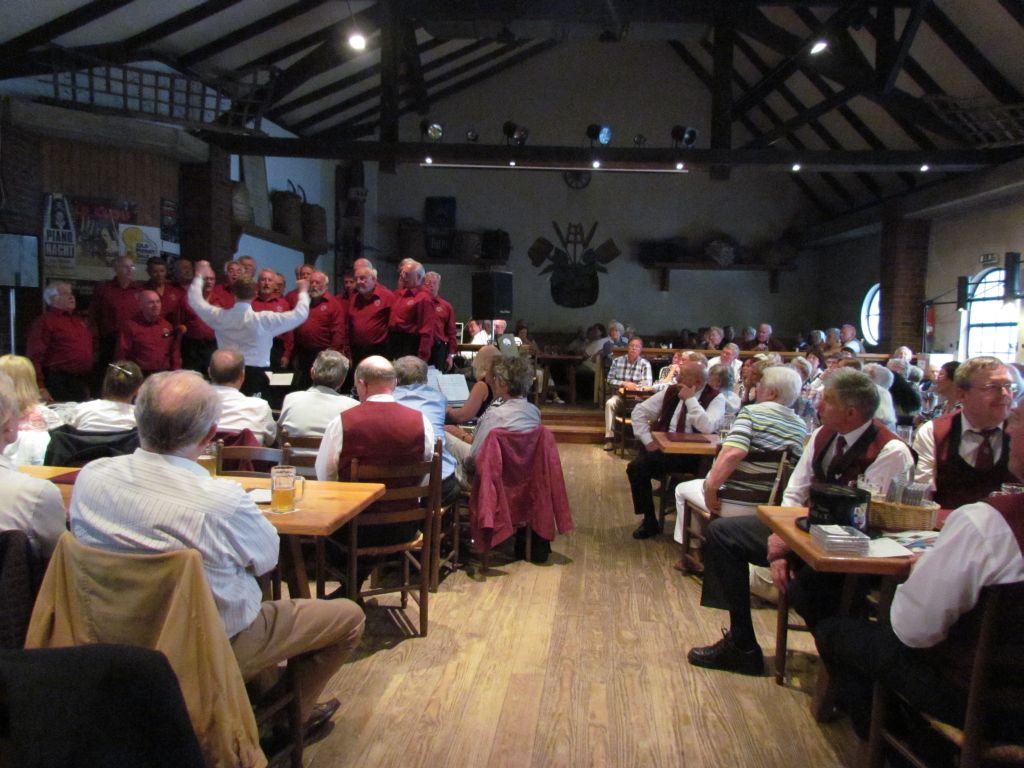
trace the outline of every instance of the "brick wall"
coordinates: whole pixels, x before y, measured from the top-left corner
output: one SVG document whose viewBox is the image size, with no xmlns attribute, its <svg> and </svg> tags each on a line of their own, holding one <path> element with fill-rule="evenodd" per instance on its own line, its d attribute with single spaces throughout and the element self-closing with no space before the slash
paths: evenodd
<svg viewBox="0 0 1024 768">
<path fill-rule="evenodd" d="M 216 270 L 233 256 L 235 246 L 230 225 L 232 219 L 232 183 L 230 179 L 230 155 L 211 144 L 209 162 L 201 164 L 182 164 L 180 177 L 181 202 L 181 229 L 182 255 L 195 260 L 209 260 Z"/>
<path fill-rule="evenodd" d="M 883 223 L 880 254 L 881 311 L 880 350 L 890 351 L 901 345 L 907 345 L 916 351 L 922 347 L 922 303 L 924 299 L 929 247 L 930 222 L 922 219 L 886 219 Z"/>
</svg>

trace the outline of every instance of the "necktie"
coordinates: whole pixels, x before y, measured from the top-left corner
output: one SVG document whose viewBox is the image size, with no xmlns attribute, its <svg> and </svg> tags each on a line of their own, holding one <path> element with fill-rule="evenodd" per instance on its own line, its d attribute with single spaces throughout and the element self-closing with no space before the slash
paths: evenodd
<svg viewBox="0 0 1024 768">
<path fill-rule="evenodd" d="M 976 432 L 983 438 L 975 456 L 974 469 L 981 471 L 988 471 L 992 469 L 994 464 L 994 460 L 993 449 L 991 443 L 991 436 L 1001 431 L 997 428 L 992 428 L 978 431 Z"/>
<path fill-rule="evenodd" d="M 840 434 L 836 439 L 834 454 L 829 466 L 829 475 L 835 474 L 840 461 L 845 453 L 846 445 L 846 439 Z"/>
</svg>

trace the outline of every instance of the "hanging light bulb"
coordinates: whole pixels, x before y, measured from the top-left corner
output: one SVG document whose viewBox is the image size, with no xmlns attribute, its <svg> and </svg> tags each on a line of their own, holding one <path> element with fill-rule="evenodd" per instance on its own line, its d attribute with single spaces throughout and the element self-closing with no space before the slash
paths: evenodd
<svg viewBox="0 0 1024 768">
<path fill-rule="evenodd" d="M 354 14 L 352 9 L 351 0 L 347 0 L 350 21 L 353 25 L 350 30 L 347 41 L 349 46 L 356 51 L 361 51 L 365 50 L 367 43 L 366 38 L 354 24 Z"/>
</svg>

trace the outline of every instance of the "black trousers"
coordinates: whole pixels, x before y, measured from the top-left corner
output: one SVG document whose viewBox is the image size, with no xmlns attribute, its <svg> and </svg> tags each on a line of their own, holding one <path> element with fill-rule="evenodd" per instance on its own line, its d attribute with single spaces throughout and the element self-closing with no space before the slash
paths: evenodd
<svg viewBox="0 0 1024 768">
<path fill-rule="evenodd" d="M 190 339 L 186 337 L 182 339 L 182 365 L 184 369 L 197 371 L 206 378 L 211 357 L 216 348 L 216 340 L 202 340 Z"/>
<path fill-rule="evenodd" d="M 307 389 L 311 386 L 311 368 L 321 350 L 310 348 L 301 348 L 296 346 L 293 351 L 293 366 L 295 373 L 291 388 L 292 391 L 299 391 Z"/>
<path fill-rule="evenodd" d="M 393 361 L 404 356 L 418 356 L 420 340 L 420 334 L 400 332 L 392 329 L 389 333 L 387 357 Z"/>
<path fill-rule="evenodd" d="M 55 402 L 83 402 L 90 399 L 89 373 L 81 374 L 70 373 L 47 368 L 44 372 L 46 388 Z"/>
<path fill-rule="evenodd" d="M 447 369 L 447 362 L 448 346 L 446 342 L 442 341 L 436 341 L 432 344 L 430 359 L 427 364 L 434 366 L 439 371 L 444 373 Z"/>
<path fill-rule="evenodd" d="M 267 376 L 268 368 L 245 365 L 245 377 L 241 386 L 240 391 L 247 396 L 260 396 L 269 391 L 270 385 Z"/>
<path fill-rule="evenodd" d="M 697 472 L 699 465 L 699 457 L 682 455 L 670 455 L 660 451 L 649 452 L 643 450 L 627 467 L 627 475 L 629 479 L 635 515 L 642 515 L 648 520 L 655 520 L 652 484 L 653 479 L 660 479 L 668 472 Z"/>
</svg>

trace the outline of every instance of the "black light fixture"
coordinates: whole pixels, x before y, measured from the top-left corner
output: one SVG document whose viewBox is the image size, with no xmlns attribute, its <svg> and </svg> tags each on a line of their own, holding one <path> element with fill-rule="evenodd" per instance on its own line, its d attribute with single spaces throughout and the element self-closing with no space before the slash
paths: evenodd
<svg viewBox="0 0 1024 768">
<path fill-rule="evenodd" d="M 674 148 L 678 148 L 681 146 L 685 148 L 690 148 L 695 144 L 699 134 L 696 128 L 679 125 L 672 126 L 670 133 Z"/>
<path fill-rule="evenodd" d="M 588 125 L 586 132 L 586 136 L 592 143 L 595 141 L 602 145 L 606 145 L 610 144 L 612 137 L 612 129 L 607 125 L 595 124 Z"/>
<path fill-rule="evenodd" d="M 956 309 L 961 312 L 967 311 L 969 302 L 969 277 L 960 275 L 957 279 L 956 296 Z"/>
<path fill-rule="evenodd" d="M 470 143 L 476 143 L 479 138 L 479 134 L 477 130 L 473 129 L 468 129 L 465 135 L 466 141 Z"/>
<path fill-rule="evenodd" d="M 1018 252 L 1006 252 L 1004 256 L 1004 302 L 1009 303 L 1013 302 L 1021 298 L 1021 254 Z"/>
<path fill-rule="evenodd" d="M 506 121 L 502 127 L 502 132 L 506 139 L 506 143 L 516 146 L 524 146 L 529 136 L 529 129 L 522 125 L 518 125 L 512 121 Z"/>
<path fill-rule="evenodd" d="M 429 139 L 435 142 L 440 141 L 443 136 L 444 128 L 441 123 L 433 121 L 424 118 L 420 123 L 420 128 L 421 136 Z"/>
<path fill-rule="evenodd" d="M 633 138 L 633 142 L 636 147 L 644 147 L 647 142 L 646 136 L 638 132 Z"/>
</svg>

